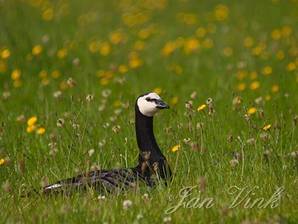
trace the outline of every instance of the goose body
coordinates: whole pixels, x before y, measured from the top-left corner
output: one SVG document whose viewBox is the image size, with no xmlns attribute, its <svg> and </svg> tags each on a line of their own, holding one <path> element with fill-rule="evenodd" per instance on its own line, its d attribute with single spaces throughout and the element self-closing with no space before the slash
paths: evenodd
<svg viewBox="0 0 298 224">
<path fill-rule="evenodd" d="M 159 110 L 169 108 L 167 104 L 162 101 L 160 97 L 155 93 L 149 93 L 140 96 L 137 98 L 135 106 L 135 127 L 137 142 L 139 150 L 139 157 L 137 167 L 106 170 L 95 170 L 71 178 L 65 179 L 44 187 L 43 189 L 43 193 L 48 194 L 60 192 L 66 193 L 66 194 L 76 190 L 83 190 L 90 187 L 100 192 L 117 192 L 131 188 L 135 188 L 138 184 L 143 183 L 151 188 L 156 184 L 156 180 L 168 180 L 171 176 L 171 170 L 164 155 L 162 153 L 155 139 L 153 131 L 153 117 Z"/>
</svg>

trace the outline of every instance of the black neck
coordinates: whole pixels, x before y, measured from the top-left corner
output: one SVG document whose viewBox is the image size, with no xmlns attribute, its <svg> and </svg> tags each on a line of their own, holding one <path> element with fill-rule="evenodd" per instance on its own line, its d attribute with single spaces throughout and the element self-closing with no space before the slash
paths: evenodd
<svg viewBox="0 0 298 224">
<path fill-rule="evenodd" d="M 147 117 L 141 113 L 136 104 L 135 111 L 135 126 L 137 141 L 138 146 L 140 151 L 139 158 L 139 163 L 135 168 L 137 172 L 147 179 L 149 185 L 151 184 L 150 181 L 153 168 L 152 166 L 157 162 L 159 176 L 164 179 L 171 177 L 171 170 L 155 139 L 153 131 L 153 117 Z"/>
<path fill-rule="evenodd" d="M 137 141 L 137 143 L 141 153 L 144 152 L 150 152 L 152 156 L 162 155 L 161 151 L 156 141 L 153 131 L 153 117 L 148 117 L 142 114 L 136 106 L 135 113 L 135 126 Z"/>
</svg>

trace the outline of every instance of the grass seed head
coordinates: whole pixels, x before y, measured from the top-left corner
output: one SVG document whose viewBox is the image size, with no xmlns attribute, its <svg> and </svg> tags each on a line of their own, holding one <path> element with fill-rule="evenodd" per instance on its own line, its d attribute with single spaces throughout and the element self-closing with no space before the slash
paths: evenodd
<svg viewBox="0 0 298 224">
<path fill-rule="evenodd" d="M 230 165 L 233 169 L 234 168 L 239 164 L 239 161 L 236 159 L 232 159 L 231 161 L 230 159 Z"/>
</svg>

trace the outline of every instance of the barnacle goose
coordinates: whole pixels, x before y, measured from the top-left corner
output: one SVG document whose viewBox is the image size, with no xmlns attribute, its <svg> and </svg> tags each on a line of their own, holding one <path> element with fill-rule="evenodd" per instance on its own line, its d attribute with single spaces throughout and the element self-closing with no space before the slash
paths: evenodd
<svg viewBox="0 0 298 224">
<path fill-rule="evenodd" d="M 153 116 L 160 110 L 170 108 L 165 102 L 164 103 L 158 94 L 152 92 L 150 93 L 144 94 L 138 97 L 135 104 L 135 128 L 138 148 L 140 149 L 138 162 L 137 166 L 132 168 L 125 168 L 106 170 L 96 170 L 70 178 L 56 182 L 43 188 L 42 192 L 48 194 L 62 192 L 67 194 L 75 190 L 83 190 L 90 187 L 100 192 L 118 192 L 130 188 L 136 187 L 138 183 L 142 182 L 151 187 L 155 185 L 157 180 L 165 180 L 165 184 L 171 177 L 171 170 L 164 155 L 162 153 L 155 139 L 153 131 Z"/>
</svg>

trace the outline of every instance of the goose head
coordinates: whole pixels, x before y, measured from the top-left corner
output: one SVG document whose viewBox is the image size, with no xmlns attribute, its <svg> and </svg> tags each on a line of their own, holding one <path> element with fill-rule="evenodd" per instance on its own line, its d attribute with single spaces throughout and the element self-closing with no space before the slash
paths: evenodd
<svg viewBox="0 0 298 224">
<path fill-rule="evenodd" d="M 152 92 L 145 94 L 138 97 L 136 104 L 137 108 L 141 114 L 142 114 L 147 117 L 153 117 L 159 110 L 164 109 L 168 109 L 169 107 L 161 98 L 159 95 L 153 92 Z"/>
</svg>

